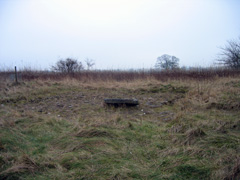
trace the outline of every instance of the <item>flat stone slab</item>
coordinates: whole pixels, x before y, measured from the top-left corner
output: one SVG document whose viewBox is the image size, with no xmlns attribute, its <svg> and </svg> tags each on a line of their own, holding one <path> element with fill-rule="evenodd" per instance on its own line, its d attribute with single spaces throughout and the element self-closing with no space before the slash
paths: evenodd
<svg viewBox="0 0 240 180">
<path fill-rule="evenodd" d="M 121 106 L 135 106 L 139 105 L 139 103 L 137 99 L 104 99 L 104 103 L 107 105 L 111 105 L 116 107 Z"/>
</svg>

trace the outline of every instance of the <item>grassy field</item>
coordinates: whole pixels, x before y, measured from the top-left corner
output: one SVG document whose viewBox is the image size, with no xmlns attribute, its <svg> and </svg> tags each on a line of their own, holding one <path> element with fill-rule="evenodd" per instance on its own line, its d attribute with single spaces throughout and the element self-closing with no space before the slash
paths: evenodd
<svg viewBox="0 0 240 180">
<path fill-rule="evenodd" d="M 67 78 L 55 81 L 36 79 L 22 82 L 18 85 L 6 81 L 1 82 L 0 93 L 0 179 L 110 179 L 114 180 L 127 179 L 163 179 L 167 180 L 188 179 L 196 180 L 209 179 L 240 179 L 240 81 L 239 77 L 219 77 L 203 80 L 194 79 L 161 81 L 154 78 L 139 79 L 128 81 L 86 81 Z M 124 107 L 119 108 L 107 107 L 103 105 L 104 98 L 137 98 L 141 104 L 137 107 L 128 108 Z"/>
</svg>

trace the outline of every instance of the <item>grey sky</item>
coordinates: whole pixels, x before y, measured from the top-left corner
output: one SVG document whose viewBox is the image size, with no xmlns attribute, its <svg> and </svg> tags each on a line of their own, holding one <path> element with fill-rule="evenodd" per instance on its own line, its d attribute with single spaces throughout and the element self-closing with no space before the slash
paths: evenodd
<svg viewBox="0 0 240 180">
<path fill-rule="evenodd" d="M 134 68 L 148 68 L 153 67 L 158 56 L 165 54 L 173 55 L 179 58 L 181 66 L 211 66 L 219 51 L 218 47 L 225 45 L 227 40 L 237 38 L 240 34 L 240 0 L 0 0 L 0 67 L 10 67 L 14 66 L 39 68 L 43 69 L 48 68 L 58 60 L 70 57 L 83 61 L 87 58 L 95 59 L 97 69 Z"/>
</svg>

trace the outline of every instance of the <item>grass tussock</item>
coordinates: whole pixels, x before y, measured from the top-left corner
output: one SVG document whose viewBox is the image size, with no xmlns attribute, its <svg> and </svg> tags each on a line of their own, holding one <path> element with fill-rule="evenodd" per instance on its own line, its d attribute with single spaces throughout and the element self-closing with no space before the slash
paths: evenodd
<svg viewBox="0 0 240 180">
<path fill-rule="evenodd" d="M 82 72 L 81 76 L 72 77 L 59 74 L 34 74 L 22 75 L 23 82 L 13 86 L 11 82 L 3 81 L 0 91 L 0 179 L 168 179 L 172 180 L 183 179 L 239 179 L 240 123 L 239 119 L 240 115 L 238 106 L 240 94 L 239 77 L 236 72 L 231 74 L 224 71 L 226 75 L 215 75 L 210 78 L 208 72 L 191 74 L 191 78 L 182 74 L 166 72 L 165 78 L 158 78 L 157 71 L 151 74 L 135 73 L 130 72 L 124 75 L 122 73 L 108 74 L 93 72 Z M 122 107 L 118 108 L 103 106 L 104 98 L 133 98 L 139 100 L 140 104 L 137 108 Z M 195 74 L 200 74 L 205 78 L 201 78 Z M 173 78 L 177 75 L 182 78 Z"/>
<path fill-rule="evenodd" d="M 188 130 L 185 134 L 186 134 L 185 137 L 186 135 L 184 143 L 185 145 L 189 145 L 193 144 L 193 143 L 196 138 L 205 136 L 206 134 L 202 129 L 198 128 L 196 128 Z"/>
<path fill-rule="evenodd" d="M 113 137 L 113 136 L 112 134 L 107 132 L 108 131 L 104 131 L 93 129 L 89 129 L 91 130 L 82 130 L 75 135 L 77 137 L 83 137 L 87 138 L 96 137 Z"/>
<path fill-rule="evenodd" d="M 12 179 L 16 178 L 20 175 L 24 173 L 27 173 L 34 174 L 34 172 L 38 171 L 39 167 L 29 156 L 25 155 L 22 157 L 13 165 L 0 173 L 0 177 L 3 179 Z"/>
</svg>

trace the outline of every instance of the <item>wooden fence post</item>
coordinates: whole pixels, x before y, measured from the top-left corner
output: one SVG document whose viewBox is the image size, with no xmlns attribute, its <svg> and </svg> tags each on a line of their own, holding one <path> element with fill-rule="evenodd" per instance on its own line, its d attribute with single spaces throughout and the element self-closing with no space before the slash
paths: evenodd
<svg viewBox="0 0 240 180">
<path fill-rule="evenodd" d="M 18 83 L 17 70 L 17 69 L 16 65 L 15 67 L 15 81 L 17 85 Z"/>
</svg>

